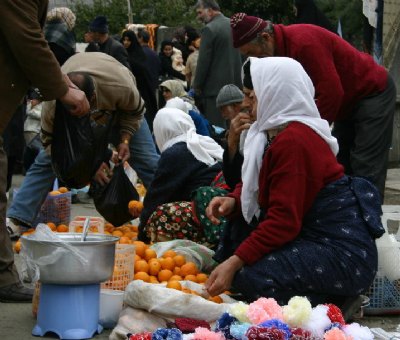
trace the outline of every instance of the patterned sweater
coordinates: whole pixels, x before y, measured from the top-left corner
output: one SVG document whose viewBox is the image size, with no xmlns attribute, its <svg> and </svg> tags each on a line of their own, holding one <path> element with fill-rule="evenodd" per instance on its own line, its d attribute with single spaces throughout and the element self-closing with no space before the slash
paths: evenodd
<svg viewBox="0 0 400 340">
<path fill-rule="evenodd" d="M 145 197 L 144 204 L 144 208 L 140 217 L 141 222 L 139 226 L 143 229 L 149 217 L 159 205 L 177 201 L 191 201 L 191 192 L 202 186 L 206 186 L 210 185 L 212 181 L 221 169 L 221 165 L 218 163 L 210 167 L 204 163 L 196 159 L 188 149 L 185 142 L 179 142 L 170 147 L 161 154 L 156 173 Z"/>
</svg>

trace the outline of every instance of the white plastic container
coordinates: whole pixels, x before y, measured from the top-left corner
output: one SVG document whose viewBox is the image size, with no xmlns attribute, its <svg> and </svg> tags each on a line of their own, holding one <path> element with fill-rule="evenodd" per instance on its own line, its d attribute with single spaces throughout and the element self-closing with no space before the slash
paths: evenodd
<svg viewBox="0 0 400 340">
<path fill-rule="evenodd" d="M 123 307 L 123 303 L 124 291 L 107 289 L 100 289 L 100 300 L 99 323 L 105 328 L 114 328 L 118 321 L 120 313 Z"/>
</svg>

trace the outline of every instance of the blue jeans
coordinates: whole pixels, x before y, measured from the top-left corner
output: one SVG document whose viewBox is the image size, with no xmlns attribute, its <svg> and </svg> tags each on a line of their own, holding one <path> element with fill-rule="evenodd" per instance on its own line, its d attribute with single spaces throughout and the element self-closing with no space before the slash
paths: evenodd
<svg viewBox="0 0 400 340">
<path fill-rule="evenodd" d="M 51 165 L 51 158 L 42 148 L 26 175 L 22 184 L 8 211 L 7 216 L 22 222 L 27 225 L 32 226 L 41 207 L 52 187 L 53 183 L 56 178 Z M 129 162 L 132 167 L 136 172 L 147 188 L 150 184 L 156 170 L 159 157 L 147 123 L 144 118 L 137 132 L 133 135 L 129 146 L 131 155 Z"/>
<path fill-rule="evenodd" d="M 146 119 L 143 119 L 139 128 L 132 137 L 129 145 L 131 157 L 128 161 L 132 168 L 137 172 L 138 176 L 143 182 L 146 188 L 148 188 L 154 176 L 158 163 L 160 156 L 157 152 L 154 141 L 153 139 Z"/>
</svg>

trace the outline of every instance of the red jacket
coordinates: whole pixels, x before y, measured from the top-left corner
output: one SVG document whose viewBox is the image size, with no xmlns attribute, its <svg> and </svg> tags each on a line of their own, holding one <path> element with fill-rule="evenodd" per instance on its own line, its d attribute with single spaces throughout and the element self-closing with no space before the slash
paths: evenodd
<svg viewBox="0 0 400 340">
<path fill-rule="evenodd" d="M 334 155 L 325 141 L 309 127 L 301 123 L 293 122 L 276 137 L 265 154 L 259 176 L 259 205 L 266 213 L 264 218 L 248 238 L 244 240 L 235 252 L 240 258 L 248 264 L 254 263 L 265 255 L 295 239 L 301 231 L 303 218 L 311 207 L 319 191 L 328 184 L 344 176 L 343 167 L 337 161 Z M 237 206 L 240 207 L 241 185 L 238 185 L 230 196 L 237 200 Z"/>
<path fill-rule="evenodd" d="M 286 26 L 278 24 L 274 26 L 275 44 L 276 48 L 275 55 L 290 57 L 301 63 L 314 84 L 316 101 L 321 117 L 331 122 L 345 119 L 351 116 L 352 111 L 357 102 L 366 97 L 381 92 L 386 88 L 388 75 L 386 70 L 375 62 L 371 56 L 356 49 L 340 37 L 318 26 L 306 24 L 299 24 Z"/>
</svg>

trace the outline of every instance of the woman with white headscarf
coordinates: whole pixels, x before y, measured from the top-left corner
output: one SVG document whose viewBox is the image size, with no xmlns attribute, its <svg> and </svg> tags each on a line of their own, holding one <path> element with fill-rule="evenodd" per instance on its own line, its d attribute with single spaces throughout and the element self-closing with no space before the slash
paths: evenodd
<svg viewBox="0 0 400 340">
<path fill-rule="evenodd" d="M 260 59 L 251 58 L 251 73 L 257 104 L 257 119 L 248 132 L 244 147 L 244 163 L 242 169 L 242 182 L 229 197 L 218 197 L 213 199 L 207 209 L 207 216 L 216 223 L 221 216 L 231 216 L 239 207 L 246 222 L 236 226 L 247 233 L 238 245 L 211 274 L 205 286 L 211 295 L 217 295 L 232 286 L 251 301 L 261 296 L 276 298 L 280 304 L 286 304 L 291 297 L 297 295 L 308 296 L 313 303 L 330 302 L 340 303 L 348 298 L 353 299 L 368 288 L 373 281 L 377 268 L 377 253 L 374 239 L 381 236 L 384 231 L 380 219 L 379 194 L 374 186 L 364 179 L 347 177 L 335 157 L 338 151 L 338 145 L 331 133 L 327 121 L 321 119 L 314 101 L 314 88 L 310 79 L 300 64 L 294 59 L 276 57 Z M 222 247 L 230 246 L 222 243 Z"/>
<path fill-rule="evenodd" d="M 139 228 L 140 232 L 139 237 L 143 239 L 150 238 L 154 241 L 182 238 L 186 238 L 195 241 L 202 242 L 203 235 L 198 226 L 187 224 L 183 227 L 182 219 L 191 217 L 191 193 L 198 188 L 204 186 L 209 186 L 213 180 L 221 170 L 221 165 L 223 150 L 214 140 L 209 137 L 198 135 L 195 130 L 195 126 L 190 116 L 181 110 L 173 108 L 164 108 L 159 110 L 153 122 L 154 137 L 161 154 L 156 173 L 145 197 L 143 211 L 140 217 L 141 222 Z M 177 211 L 173 216 L 170 214 Z"/>
</svg>

